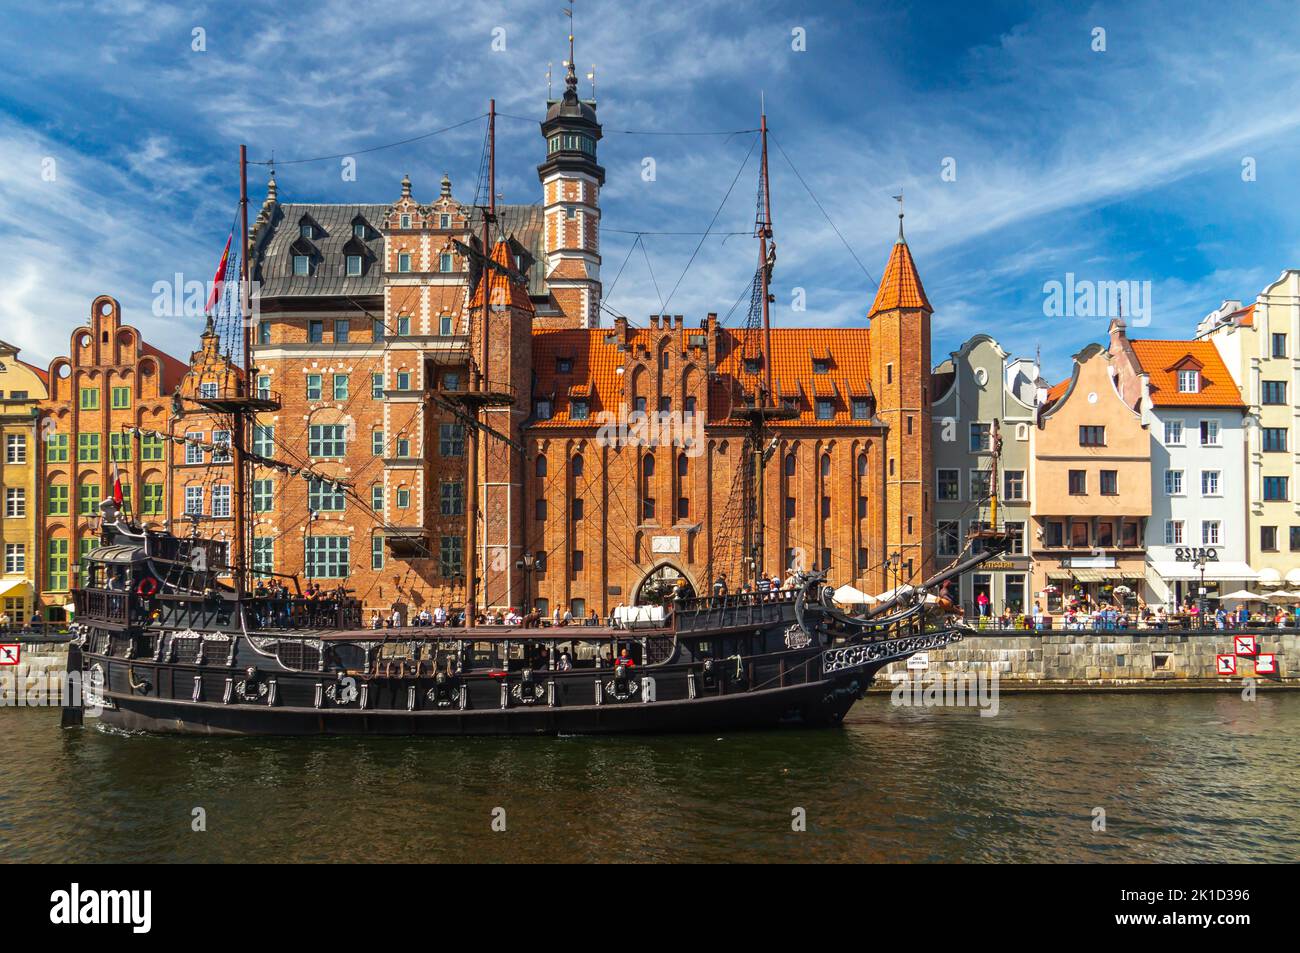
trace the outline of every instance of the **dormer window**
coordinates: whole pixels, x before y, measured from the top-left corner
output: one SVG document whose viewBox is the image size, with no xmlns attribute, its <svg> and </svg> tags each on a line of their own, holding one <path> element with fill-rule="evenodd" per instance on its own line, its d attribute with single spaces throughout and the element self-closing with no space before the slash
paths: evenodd
<svg viewBox="0 0 1300 953">
<path fill-rule="evenodd" d="M 307 240 L 312 240 L 314 237 L 314 233 L 313 226 L 309 223 L 300 224 L 300 237 Z"/>
<path fill-rule="evenodd" d="M 821 375 L 828 374 L 830 371 L 830 366 L 829 361 L 822 359 L 814 359 L 812 363 L 813 365 L 813 373 Z"/>
<path fill-rule="evenodd" d="M 870 407 L 867 399 L 856 397 L 852 399 L 852 419 L 857 420 L 866 420 L 870 419 Z"/>
<path fill-rule="evenodd" d="M 753 374 L 757 374 L 761 372 L 762 361 L 757 358 L 746 358 L 744 361 L 744 369 L 746 373 Z"/>
<path fill-rule="evenodd" d="M 348 255 L 346 258 L 346 272 L 347 276 L 360 276 L 362 273 L 362 256 L 358 255 Z"/>
<path fill-rule="evenodd" d="M 439 217 L 439 227 L 442 229 L 449 229 L 451 226 L 451 215 L 443 212 Z"/>
<path fill-rule="evenodd" d="M 1199 393 L 1200 389 L 1200 374 L 1198 370 L 1192 369 L 1184 369 L 1178 371 L 1178 391 L 1181 393 Z"/>
<path fill-rule="evenodd" d="M 310 259 L 308 255 L 300 254 L 293 255 L 293 274 L 296 276 L 306 276 L 310 274 Z"/>
<path fill-rule="evenodd" d="M 556 362 L 556 372 L 559 374 L 568 374 L 572 373 L 573 363 L 571 358 L 563 357 L 557 357 Z"/>
<path fill-rule="evenodd" d="M 400 214 L 400 228 L 405 229 L 409 229 L 411 226 L 411 216 L 406 213 Z"/>
<path fill-rule="evenodd" d="M 585 400 L 575 400 L 571 402 L 570 416 L 572 420 L 586 420 L 589 416 L 589 403 Z"/>
<path fill-rule="evenodd" d="M 365 240 L 367 231 L 365 223 L 359 221 L 353 223 L 353 235 L 358 239 Z"/>
<path fill-rule="evenodd" d="M 544 399 L 539 399 L 535 401 L 535 418 L 539 420 L 548 420 L 552 417 L 551 405 L 551 401 Z"/>
</svg>

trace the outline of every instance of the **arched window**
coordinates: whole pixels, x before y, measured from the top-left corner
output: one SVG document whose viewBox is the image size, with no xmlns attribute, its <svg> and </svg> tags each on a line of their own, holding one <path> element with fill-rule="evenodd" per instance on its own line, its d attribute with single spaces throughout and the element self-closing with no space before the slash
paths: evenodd
<svg viewBox="0 0 1300 953">
<path fill-rule="evenodd" d="M 857 475 L 860 477 L 866 477 L 868 465 L 866 453 L 860 454 L 857 460 Z"/>
<path fill-rule="evenodd" d="M 653 455 L 646 455 L 643 460 L 643 470 L 644 476 L 648 478 L 653 476 L 655 471 L 655 459 Z"/>
<path fill-rule="evenodd" d="M 789 477 L 795 476 L 797 463 L 796 456 L 792 451 L 785 458 L 785 475 Z"/>
<path fill-rule="evenodd" d="M 829 454 L 825 454 L 822 458 L 821 463 L 821 476 L 824 478 L 829 478 L 831 474 L 831 458 Z"/>
<path fill-rule="evenodd" d="M 537 456 L 535 463 L 535 476 L 540 477 L 545 477 L 547 474 L 547 458 L 544 456 Z"/>
<path fill-rule="evenodd" d="M 678 455 L 677 468 L 677 473 L 679 477 L 686 477 L 688 473 L 689 462 L 687 454 L 683 453 Z"/>
<path fill-rule="evenodd" d="M 580 455 L 576 455 L 572 458 L 571 467 L 572 476 L 577 477 L 582 476 L 584 471 L 584 458 Z"/>
</svg>

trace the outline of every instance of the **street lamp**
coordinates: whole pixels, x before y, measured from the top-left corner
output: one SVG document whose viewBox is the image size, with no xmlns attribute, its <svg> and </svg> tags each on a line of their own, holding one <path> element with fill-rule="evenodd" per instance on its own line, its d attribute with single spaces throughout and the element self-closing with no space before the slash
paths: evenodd
<svg viewBox="0 0 1300 953">
<path fill-rule="evenodd" d="M 899 575 L 901 570 L 902 554 L 896 551 L 890 554 L 887 558 L 886 563 L 887 571 L 892 571 L 895 585 L 894 584 L 895 596 L 899 583 Z"/>
<path fill-rule="evenodd" d="M 515 565 L 516 570 L 523 574 L 524 590 L 521 606 L 523 615 L 527 616 L 531 608 L 531 575 L 537 568 L 537 558 L 535 553 L 524 552 Z"/>
<path fill-rule="evenodd" d="M 1203 629 L 1206 625 L 1205 617 L 1207 608 L 1205 581 L 1205 571 L 1207 563 L 1208 550 L 1202 546 L 1197 552 L 1192 564 L 1199 570 L 1200 582 L 1198 593 L 1198 603 L 1199 607 L 1198 616 L 1200 624 Z"/>
</svg>

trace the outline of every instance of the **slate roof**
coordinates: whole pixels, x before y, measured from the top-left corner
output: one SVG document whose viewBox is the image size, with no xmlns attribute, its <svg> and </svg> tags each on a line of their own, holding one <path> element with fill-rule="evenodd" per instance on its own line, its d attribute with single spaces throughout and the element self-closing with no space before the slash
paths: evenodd
<svg viewBox="0 0 1300 953">
<path fill-rule="evenodd" d="M 384 287 L 383 274 L 384 241 L 380 229 L 391 205 L 387 204 L 356 204 L 276 203 L 269 224 L 257 233 L 254 276 L 260 280 L 262 298 L 382 295 Z M 506 205 L 497 207 L 500 233 L 517 239 L 535 260 L 528 274 L 530 295 L 546 295 L 543 271 L 544 220 L 541 205 Z M 303 240 L 315 255 L 313 274 L 299 277 L 292 274 L 293 247 L 299 242 L 299 227 L 305 215 L 316 232 L 311 240 Z M 346 276 L 346 246 L 355 242 L 352 226 L 358 216 L 368 224 L 362 276 Z M 481 212 L 471 208 L 469 218 L 473 235 L 481 234 Z"/>
<path fill-rule="evenodd" d="M 302 297 L 380 295 L 383 291 L 383 238 L 379 230 L 388 209 L 388 204 L 345 205 L 288 203 L 275 205 L 269 225 L 258 237 L 255 277 L 261 281 L 261 297 Z M 299 240 L 299 227 L 305 215 L 310 220 L 316 233 L 307 243 L 320 254 L 312 275 L 295 277 L 292 273 L 292 248 Z M 367 251 L 362 276 L 346 276 L 345 246 L 354 240 L 352 225 L 358 215 L 368 224 L 367 238 L 363 243 Z"/>
</svg>

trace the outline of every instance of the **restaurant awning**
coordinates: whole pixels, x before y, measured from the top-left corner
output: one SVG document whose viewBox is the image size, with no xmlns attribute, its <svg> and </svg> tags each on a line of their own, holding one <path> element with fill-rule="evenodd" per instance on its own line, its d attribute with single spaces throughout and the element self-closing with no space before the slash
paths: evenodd
<svg viewBox="0 0 1300 953">
<path fill-rule="evenodd" d="M 1051 572 L 1047 573 L 1048 580 L 1055 582 L 1117 582 L 1123 580 L 1139 580 L 1143 578 L 1142 574 L 1130 569 L 1113 568 L 1109 569 L 1085 568 L 1080 568 L 1071 570 Z"/>
<path fill-rule="evenodd" d="M 0 582 L 0 598 L 23 596 L 30 597 L 34 595 L 34 587 L 30 580 L 22 579 L 4 582 Z"/>
<path fill-rule="evenodd" d="M 1255 581 L 1260 575 L 1245 562 L 1208 562 L 1205 567 L 1204 578 L 1208 581 L 1230 580 L 1235 581 Z M 1186 562 L 1166 561 L 1153 561 L 1147 565 L 1156 575 L 1165 580 L 1200 580 L 1201 572 L 1195 564 Z"/>
<path fill-rule="evenodd" d="M 1276 586 L 1282 584 L 1282 577 L 1278 570 L 1270 568 L 1266 568 L 1258 571 L 1258 580 L 1261 585 L 1270 586 Z"/>
</svg>

